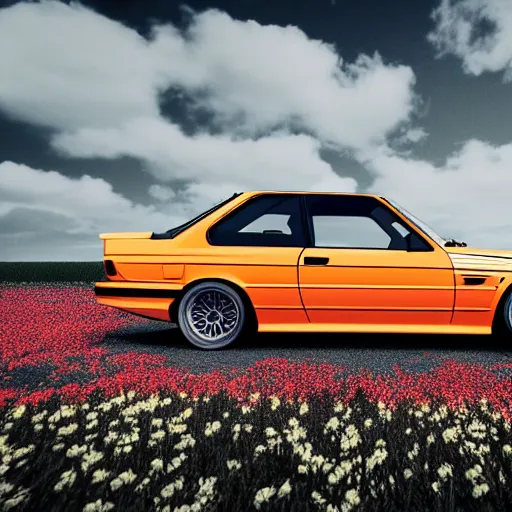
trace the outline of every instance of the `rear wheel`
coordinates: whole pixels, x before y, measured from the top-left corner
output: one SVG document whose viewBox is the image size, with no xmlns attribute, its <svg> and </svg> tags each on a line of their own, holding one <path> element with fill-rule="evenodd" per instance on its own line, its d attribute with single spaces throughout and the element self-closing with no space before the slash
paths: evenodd
<svg viewBox="0 0 512 512">
<path fill-rule="evenodd" d="M 178 313 L 178 324 L 183 334 L 188 341 L 197 347 L 204 349 L 217 349 L 225 347 L 238 339 L 244 330 L 247 316 L 243 300 L 235 290 L 225 284 L 216 282 L 202 282 L 187 291 L 180 302 Z"/>
</svg>

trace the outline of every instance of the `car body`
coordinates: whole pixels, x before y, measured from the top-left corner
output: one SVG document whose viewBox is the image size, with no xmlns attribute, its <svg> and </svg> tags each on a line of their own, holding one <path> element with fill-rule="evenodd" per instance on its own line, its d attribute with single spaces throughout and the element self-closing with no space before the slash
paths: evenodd
<svg viewBox="0 0 512 512">
<path fill-rule="evenodd" d="M 422 222 L 392 201 L 373 194 L 256 191 L 237 194 L 187 223 L 162 234 L 147 232 L 102 234 L 107 280 L 95 284 L 95 291 L 98 303 L 150 318 L 178 323 L 188 340 L 202 348 L 220 348 L 240 337 L 249 327 L 264 332 L 359 332 L 457 334 L 487 334 L 511 330 L 512 304 L 509 300 L 512 281 L 512 252 L 468 248 L 464 243 L 443 239 Z M 229 337 L 223 330 L 222 322 L 232 325 Z"/>
</svg>

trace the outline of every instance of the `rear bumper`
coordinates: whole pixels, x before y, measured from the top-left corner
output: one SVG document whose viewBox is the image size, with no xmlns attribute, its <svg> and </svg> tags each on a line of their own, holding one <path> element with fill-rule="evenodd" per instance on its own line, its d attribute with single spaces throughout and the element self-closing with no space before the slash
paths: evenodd
<svg viewBox="0 0 512 512">
<path fill-rule="evenodd" d="M 137 315 L 149 318 L 166 321 L 171 321 L 170 314 L 170 307 L 175 300 L 181 296 L 182 290 L 177 288 L 163 288 L 153 283 L 130 283 L 108 282 L 96 282 L 94 288 L 94 292 L 98 303 L 128 312 Z"/>
</svg>

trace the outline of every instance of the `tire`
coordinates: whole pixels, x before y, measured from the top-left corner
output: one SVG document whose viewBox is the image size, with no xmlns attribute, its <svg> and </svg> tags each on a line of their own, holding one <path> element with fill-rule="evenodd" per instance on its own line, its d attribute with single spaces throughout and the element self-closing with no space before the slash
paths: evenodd
<svg viewBox="0 0 512 512">
<path fill-rule="evenodd" d="M 512 291 L 507 291 L 505 297 L 502 298 L 499 305 L 498 305 L 493 323 L 492 334 L 495 335 L 512 334 Z"/>
<path fill-rule="evenodd" d="M 179 304 L 178 315 L 178 325 L 185 338 L 193 345 L 201 349 L 212 350 L 223 348 L 238 340 L 245 329 L 247 316 L 246 308 L 240 295 L 232 288 L 225 284 L 211 281 L 199 283 L 186 292 Z"/>
</svg>

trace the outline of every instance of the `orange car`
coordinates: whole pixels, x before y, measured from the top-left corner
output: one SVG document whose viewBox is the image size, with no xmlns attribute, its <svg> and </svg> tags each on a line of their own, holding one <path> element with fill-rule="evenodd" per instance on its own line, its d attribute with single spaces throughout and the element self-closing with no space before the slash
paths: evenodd
<svg viewBox="0 0 512 512">
<path fill-rule="evenodd" d="M 360 194 L 287 192 L 248 192 L 235 195 L 188 222 L 161 234 L 151 232 L 102 234 L 107 281 L 96 283 L 95 292 L 99 303 L 146 317 L 177 323 L 186 338 L 198 348 L 215 349 L 229 345 L 247 331 L 274 332 L 351 332 L 469 334 L 508 333 L 512 331 L 512 252 L 468 248 L 464 243 L 443 239 L 422 222 L 393 202 L 375 195 Z"/>
</svg>

